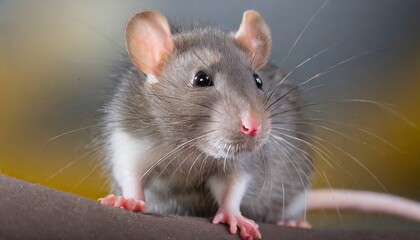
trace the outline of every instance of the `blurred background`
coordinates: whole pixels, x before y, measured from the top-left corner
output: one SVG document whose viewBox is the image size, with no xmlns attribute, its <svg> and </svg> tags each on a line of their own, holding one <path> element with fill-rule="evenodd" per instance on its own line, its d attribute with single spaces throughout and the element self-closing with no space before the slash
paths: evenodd
<svg viewBox="0 0 420 240">
<path fill-rule="evenodd" d="M 244 10 L 255 9 L 263 15 L 271 29 L 273 37 L 272 62 L 282 67 L 286 73 L 321 51 L 328 49 L 289 75 L 297 83 L 302 82 L 314 75 L 349 58 L 356 57 L 333 68 L 330 72 L 302 87 L 306 89 L 321 84 L 325 86 L 307 92 L 301 96 L 306 103 L 329 102 L 308 108 L 308 118 L 326 120 L 313 122 L 317 127 L 314 134 L 328 142 L 317 142 L 318 147 L 327 148 L 334 156 L 334 162 L 321 155 L 315 155 L 317 170 L 314 179 L 314 187 L 328 187 L 358 189 L 387 192 L 420 201 L 420 130 L 412 125 L 420 125 L 420 0 L 331 1 L 321 8 L 325 0 L 267 1 L 221 0 L 209 1 L 187 0 L 171 1 L 125 0 L 121 1 L 43 0 L 0 0 L 0 173 L 95 199 L 108 194 L 108 183 L 96 153 L 88 147 L 99 131 L 100 108 L 108 101 L 115 85 L 110 77 L 124 52 L 123 32 L 127 19 L 139 10 L 150 8 L 161 11 L 170 21 L 216 25 L 228 31 L 236 31 Z M 315 227 L 370 228 L 420 228 L 419 224 L 388 217 L 368 214 L 332 213 L 309 214 L 309 219 Z M 310 20 L 319 9 L 319 14 Z M 297 42 L 298 36 L 305 30 Z"/>
</svg>

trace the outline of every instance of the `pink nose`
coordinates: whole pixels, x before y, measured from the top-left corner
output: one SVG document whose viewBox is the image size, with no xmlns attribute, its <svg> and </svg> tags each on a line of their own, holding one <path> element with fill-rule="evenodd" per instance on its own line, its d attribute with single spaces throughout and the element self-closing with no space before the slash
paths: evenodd
<svg viewBox="0 0 420 240">
<path fill-rule="evenodd" d="M 243 134 L 251 136 L 251 137 L 254 136 L 259 133 L 259 132 L 261 128 L 261 123 L 258 117 L 254 116 L 253 115 L 248 113 L 246 116 L 241 119 L 242 124 L 241 125 L 241 131 Z"/>
<path fill-rule="evenodd" d="M 259 132 L 259 127 L 251 126 L 247 126 L 243 124 L 242 123 L 241 132 L 245 134 L 245 135 L 254 136 Z"/>
</svg>

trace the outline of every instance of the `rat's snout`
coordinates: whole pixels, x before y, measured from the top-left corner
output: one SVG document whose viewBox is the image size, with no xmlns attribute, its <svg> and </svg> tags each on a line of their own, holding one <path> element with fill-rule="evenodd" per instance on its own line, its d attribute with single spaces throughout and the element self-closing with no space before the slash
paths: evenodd
<svg viewBox="0 0 420 240">
<path fill-rule="evenodd" d="M 246 111 L 245 113 L 241 115 L 241 132 L 244 134 L 252 137 L 256 135 L 260 132 L 261 128 L 261 118 L 258 114 L 253 111 Z"/>
</svg>

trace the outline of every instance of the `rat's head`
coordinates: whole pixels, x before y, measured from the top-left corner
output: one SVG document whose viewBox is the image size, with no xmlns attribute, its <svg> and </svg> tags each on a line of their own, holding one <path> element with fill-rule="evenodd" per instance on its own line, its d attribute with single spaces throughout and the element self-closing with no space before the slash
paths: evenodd
<svg viewBox="0 0 420 240">
<path fill-rule="evenodd" d="M 223 33 L 215 29 L 194 29 L 172 34 L 167 20 L 159 13 L 152 11 L 145 11 L 137 14 L 131 18 L 127 26 L 125 39 L 129 55 L 134 65 L 141 71 L 147 75 L 146 81 L 143 85 L 149 101 L 150 113 L 156 121 L 156 125 L 164 138 L 176 144 L 187 144 L 198 148 L 206 154 L 215 157 L 229 158 L 238 152 L 256 151 L 268 138 L 271 126 L 266 98 L 267 93 L 262 79 L 257 75 L 257 70 L 266 64 L 271 49 L 271 38 L 269 28 L 259 14 L 253 10 L 245 12 L 238 31 L 234 34 Z"/>
</svg>

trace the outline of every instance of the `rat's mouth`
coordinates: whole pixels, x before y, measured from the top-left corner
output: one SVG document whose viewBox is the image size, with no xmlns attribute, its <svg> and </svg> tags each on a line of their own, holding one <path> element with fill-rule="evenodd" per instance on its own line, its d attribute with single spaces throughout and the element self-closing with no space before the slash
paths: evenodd
<svg viewBox="0 0 420 240">
<path fill-rule="evenodd" d="M 251 153 L 260 151 L 263 145 L 268 139 L 268 134 L 265 128 L 259 134 L 251 136 L 246 134 L 240 133 L 226 134 L 227 131 L 213 131 L 206 135 L 198 141 L 198 146 L 201 151 L 206 154 L 214 158 L 232 159 L 239 155 L 243 153 Z"/>
<path fill-rule="evenodd" d="M 214 144 L 211 146 L 206 146 L 203 150 L 209 155 L 215 158 L 218 158 L 231 159 L 238 155 L 242 153 L 248 153 L 258 151 L 262 144 L 252 141 L 254 142 L 221 142 Z"/>
</svg>

